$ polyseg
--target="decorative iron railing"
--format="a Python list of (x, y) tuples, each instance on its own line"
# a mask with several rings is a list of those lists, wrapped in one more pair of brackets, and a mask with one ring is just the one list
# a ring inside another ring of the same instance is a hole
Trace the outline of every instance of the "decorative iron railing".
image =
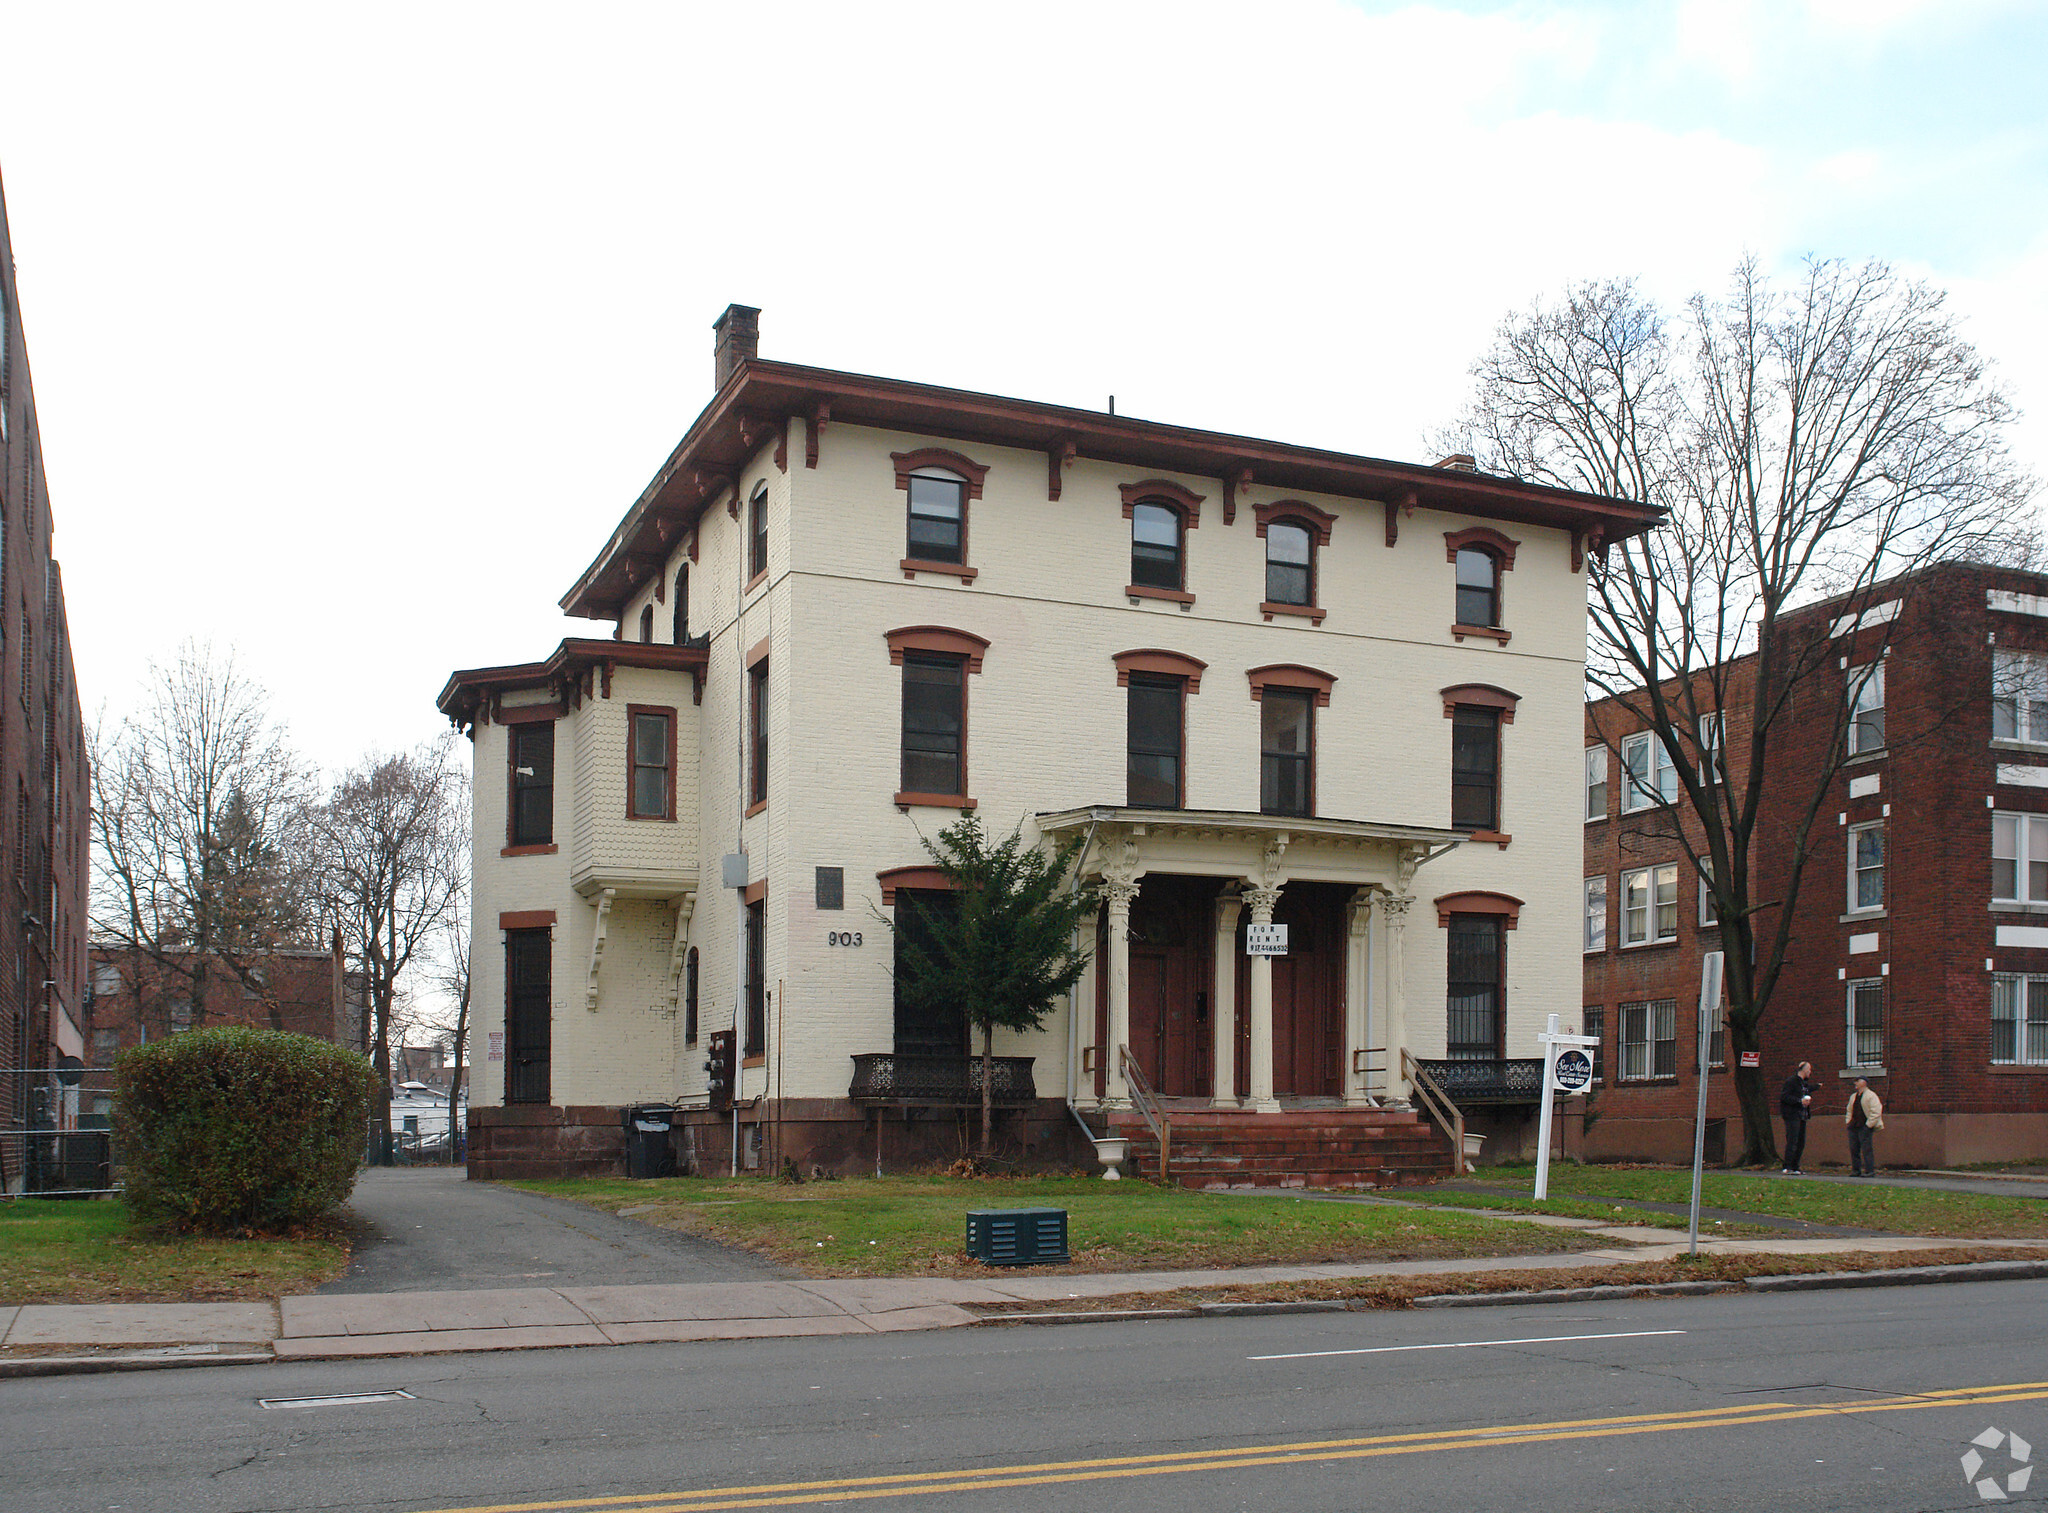
[[(892, 1053), (852, 1055), (854, 1068), (848, 1097), (860, 1103), (937, 1107), (979, 1107), (982, 1102), (982, 1060), (978, 1057), (902, 1055)], [(1030, 1057), (995, 1057), (991, 1063), (991, 1103), (999, 1107), (1025, 1107), (1037, 1100)]]
[(1541, 1058), (1510, 1058), (1506, 1059), (1432, 1060), (1417, 1061), (1443, 1093), (1460, 1107), (1476, 1104), (1538, 1104), (1541, 1100), (1544, 1067)]

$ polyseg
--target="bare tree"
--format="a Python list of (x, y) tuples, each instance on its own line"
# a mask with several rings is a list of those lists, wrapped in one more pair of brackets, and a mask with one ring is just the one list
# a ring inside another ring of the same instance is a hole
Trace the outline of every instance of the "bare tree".
[[(1751, 261), (1738, 267), (1724, 298), (1695, 297), (1671, 320), (1628, 280), (1577, 284), (1557, 303), (1508, 317), (1474, 370), (1476, 393), (1462, 421), (1438, 438), (1491, 472), (1665, 506), (1667, 525), (1590, 558), (1588, 685), (1654, 734), (1674, 770), (1678, 796), (1664, 823), (1709, 882), (1725, 956), (1729, 1034), (1736, 1050), (1751, 1050), (1784, 966), (1813, 825), (1852, 746), (1850, 700), (1799, 696), (1819, 678), (1840, 680), (1838, 628), (1855, 627), (1859, 649), (1881, 651), (1909, 618), (1867, 614), (1879, 601), (1915, 592), (1915, 570), (1946, 561), (2018, 562), (2031, 555), (2030, 480), (2008, 457), (2004, 436), (2015, 415), (1935, 290), (1880, 265), (1811, 261), (1791, 288), (1776, 290)], [(1736, 1069), (1749, 1163), (1775, 1158), (1770, 1102), (1761, 1069)], [(1792, 764), (1779, 756), (1796, 723), (1810, 735), (1814, 718), (1834, 722), (1822, 760)], [(1771, 846), (1775, 898), (1756, 898), (1752, 874), (1760, 838)], [(1746, 703), (1752, 717), (1722, 738), (1722, 711)], [(1838, 606), (1824, 617), (1786, 615), (1831, 598)]]
[(95, 935), (140, 953), (165, 993), (188, 999), (192, 1025), (204, 1023), (213, 973), (223, 970), (266, 1003), (273, 1022), (281, 1027), (278, 1004), (261, 968), (264, 955), (281, 946), (318, 944), (317, 892), (308, 884), (310, 776), (270, 713), (266, 690), (238, 670), (233, 655), (188, 640), (169, 666), (150, 665), (145, 705), (108, 736), (94, 738), (92, 832), (95, 851), (92, 918)]
[(452, 757), (452, 738), (445, 737), (406, 754), (370, 754), (341, 777), (315, 820), (323, 853), (327, 897), (351, 953), (362, 963), (371, 1010), (372, 1058), (380, 1078), (379, 1108), (383, 1132), (382, 1155), (390, 1151), (391, 1041), (411, 966), (423, 956), (463, 895), (469, 863), (466, 775)]

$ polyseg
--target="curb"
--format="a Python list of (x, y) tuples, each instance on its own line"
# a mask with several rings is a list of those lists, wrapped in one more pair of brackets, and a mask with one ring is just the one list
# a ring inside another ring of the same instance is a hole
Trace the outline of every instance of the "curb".
[(275, 1358), (267, 1350), (260, 1353), (206, 1354), (172, 1356), (159, 1353), (29, 1357), (11, 1360), (0, 1360), (0, 1379), (224, 1366), (271, 1364)]
[(1741, 1283), (1729, 1281), (1681, 1281), (1680, 1282), (1626, 1285), (1607, 1285), (1579, 1288), (1469, 1294), (1428, 1295), (1410, 1300), (1411, 1308), (1442, 1308), (1504, 1306), (1517, 1304), (1607, 1301), (1656, 1296), (1693, 1296), (1741, 1290)]
[(1798, 1274), (1749, 1278), (1744, 1285), (1754, 1292), (1779, 1292), (2002, 1280), (2018, 1280), (2048, 1277), (2048, 1261), (2010, 1261), (1895, 1269), (1871, 1272)]

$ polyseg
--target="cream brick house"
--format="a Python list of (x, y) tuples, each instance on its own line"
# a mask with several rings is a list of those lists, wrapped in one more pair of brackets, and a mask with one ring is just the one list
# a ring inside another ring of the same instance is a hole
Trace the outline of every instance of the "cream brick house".
[[(735, 306), (717, 324), (717, 395), (561, 602), (569, 615), (615, 620), (618, 639), (568, 639), (543, 661), (455, 673), (439, 704), (475, 741), (475, 998), (480, 1030), (471, 1106), (473, 1175), (584, 1169), (616, 1162), (623, 1105), (677, 1105), (686, 1160), (856, 1168), (949, 1153), (958, 1135), (945, 1107), (968, 1101), (963, 1029), (898, 1012), (889, 921), (905, 893), (936, 888), (921, 839), (975, 808), (994, 832), (1086, 840), (1082, 869), (1105, 899), (1088, 979), (1039, 1034), (1000, 1037), (1009, 1147), (1051, 1161), (1087, 1154), (1080, 1122), (1128, 1124), (1132, 1079), (1218, 1145), (1311, 1114), (1323, 1143), (1407, 1123), (1408, 1063), (1527, 1058), (1548, 1013), (1578, 1014), (1585, 553), (1656, 522), (1654, 510), (1476, 474), (1465, 459), (1415, 466), (759, 359), (754, 310)], [(705, 1061), (716, 1033), (739, 1040), (735, 1111), (710, 1109)], [(1246, 957), (1247, 925), (1286, 924), (1288, 955)]]

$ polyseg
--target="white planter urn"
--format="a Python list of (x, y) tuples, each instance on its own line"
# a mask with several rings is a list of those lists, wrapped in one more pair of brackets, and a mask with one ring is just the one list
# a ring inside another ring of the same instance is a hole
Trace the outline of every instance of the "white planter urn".
[(1129, 1142), (1126, 1138), (1097, 1138), (1093, 1142), (1097, 1158), (1104, 1168), (1103, 1180), (1121, 1180), (1121, 1174), (1118, 1168), (1121, 1162), (1127, 1158)]
[(1487, 1136), (1468, 1132), (1463, 1134), (1463, 1157), (1467, 1171), (1473, 1170)]

